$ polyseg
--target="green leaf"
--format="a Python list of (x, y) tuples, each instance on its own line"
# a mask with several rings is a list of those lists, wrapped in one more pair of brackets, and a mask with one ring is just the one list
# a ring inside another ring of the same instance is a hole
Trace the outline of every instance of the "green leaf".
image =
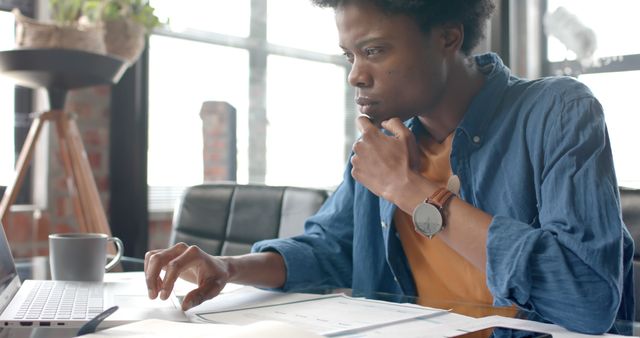
[(163, 24), (155, 14), (154, 9), (150, 4), (148, 0), (49, 0), (52, 16), (55, 21), (61, 24), (71, 24), (77, 21), (81, 16), (85, 16), (92, 22), (103, 20), (131, 19), (143, 25), (149, 31)]

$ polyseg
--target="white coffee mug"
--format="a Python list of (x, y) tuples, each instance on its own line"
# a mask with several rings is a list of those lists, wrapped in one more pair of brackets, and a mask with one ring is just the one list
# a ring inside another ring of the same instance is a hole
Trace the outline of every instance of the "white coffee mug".
[[(102, 281), (104, 277), (104, 273), (113, 268), (120, 260), (123, 254), (123, 243), (119, 238), (100, 233), (63, 233), (49, 235), (49, 257), (52, 280), (89, 281)], [(117, 248), (116, 256), (105, 265), (107, 258), (107, 246), (108, 242), (114, 242)]]

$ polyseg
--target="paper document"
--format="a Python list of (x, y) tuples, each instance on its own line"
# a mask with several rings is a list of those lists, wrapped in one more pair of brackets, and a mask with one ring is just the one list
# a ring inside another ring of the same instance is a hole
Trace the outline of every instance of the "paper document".
[(198, 308), (193, 313), (199, 320), (208, 322), (240, 325), (244, 325), (258, 321), (270, 320), (285, 322), (308, 331), (327, 336), (341, 336), (378, 328), (387, 325), (398, 324), (418, 319), (425, 319), (447, 314), (449, 311), (408, 304), (402, 304), (348, 297), (342, 294), (323, 295), (278, 293), (252, 288), (241, 292), (237, 291), (217, 297)]
[[(528, 331), (549, 333), (555, 338), (593, 338), (594, 336), (569, 331), (557, 325), (499, 316), (473, 318), (438, 309), (411, 304), (403, 304), (355, 298), (340, 294), (319, 295), (315, 294), (274, 292), (229, 283), (220, 295), (186, 312), (189, 320), (200, 323), (171, 322), (162, 320), (146, 320), (106, 330), (83, 337), (92, 338), (115, 337), (123, 336), (143, 338), (154, 337), (179, 337), (183, 338), (218, 337), (284, 337), (315, 338), (319, 336), (361, 338), (396, 337), (411, 338), (452, 337), (493, 327), (503, 327)], [(105, 280), (112, 282), (124, 282), (134, 287), (145, 287), (143, 276), (139, 273), (105, 274)], [(176, 285), (176, 293), (186, 294), (196, 286), (181, 280)], [(601, 337), (623, 337), (618, 335), (606, 334)]]
[(149, 319), (104, 330), (93, 334), (83, 335), (82, 338), (98, 338), (121, 337), (148, 338), (206, 338), (210, 337), (223, 338), (252, 338), (256, 337), (267, 338), (321, 338), (321, 336), (308, 332), (284, 323), (276, 322), (257, 322), (249, 325), (243, 326), (219, 324), (211, 324), (176, 322), (154, 319)]
[[(466, 333), (480, 330), (492, 327), (502, 327), (527, 331), (542, 332), (551, 334), (555, 338), (592, 338), (597, 336), (585, 334), (569, 331), (561, 326), (520, 319), (498, 316), (489, 316), (487, 317), (479, 318), (464, 325), (460, 325), (457, 329), (460, 333), (448, 335), (447, 336), (452, 337)], [(600, 337), (628, 337), (630, 336), (625, 336), (610, 334), (605, 334)]]
[(414, 338), (449, 337), (453, 334), (460, 334), (460, 332), (452, 328), (464, 325), (475, 320), (474, 318), (450, 312), (443, 315), (427, 318), (418, 318), (408, 321), (390, 324), (353, 333), (349, 333), (339, 336), (346, 338), (387, 338), (391, 337)]

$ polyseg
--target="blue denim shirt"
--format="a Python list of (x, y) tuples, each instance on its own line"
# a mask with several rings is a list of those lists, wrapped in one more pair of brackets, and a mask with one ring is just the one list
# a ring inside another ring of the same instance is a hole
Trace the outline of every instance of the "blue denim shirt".
[[(494, 216), (488, 230), (486, 282), (494, 298), (494, 305), (516, 305), (532, 319), (556, 323), (572, 330), (590, 333), (601, 333), (611, 329), (615, 319), (632, 319), (634, 314), (632, 275), (633, 242), (621, 219), (619, 195), (602, 107), (586, 87), (572, 78), (558, 77), (530, 81), (513, 77), (496, 54), (476, 55), (476, 62), (486, 74), (485, 84), (472, 102), (454, 135), (450, 160), (453, 171), (461, 180), (460, 198)], [(304, 234), (293, 238), (262, 241), (255, 244), (253, 251), (278, 251), (283, 257), (288, 271), (283, 289), (289, 291), (314, 288), (348, 287), (364, 294), (378, 292), (415, 295), (416, 291), (411, 271), (392, 221), (396, 206), (376, 196), (352, 178), (350, 163), (345, 170), (342, 183), (317, 213), (306, 221)], [(415, 117), (406, 124), (415, 132), (425, 132)]]

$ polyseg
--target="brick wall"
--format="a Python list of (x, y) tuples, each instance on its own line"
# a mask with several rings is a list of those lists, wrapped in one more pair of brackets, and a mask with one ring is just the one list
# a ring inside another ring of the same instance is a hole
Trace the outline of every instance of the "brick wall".
[(216, 101), (208, 101), (203, 103), (200, 115), (202, 121), (203, 143), (203, 154), (204, 182), (223, 181), (236, 181), (236, 110), (233, 106), (226, 102)]

